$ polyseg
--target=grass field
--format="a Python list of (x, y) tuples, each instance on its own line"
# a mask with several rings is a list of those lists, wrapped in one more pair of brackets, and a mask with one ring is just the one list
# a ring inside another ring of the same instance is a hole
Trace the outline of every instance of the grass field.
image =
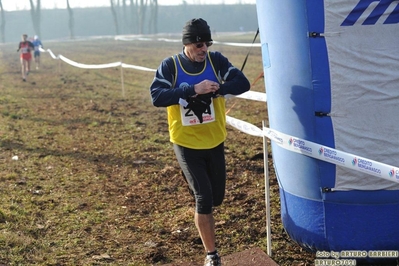
[[(148, 88), (155, 73), (123, 68), (124, 87), (121, 85), (121, 68), (89, 69), (75, 68), (42, 52), (42, 67), (36, 71), (34, 66), (26, 82), (22, 82), (17, 44), (0, 45), (0, 194), (0, 265), (160, 265), (171, 262), (190, 261), (203, 262), (204, 252), (193, 222), (194, 203), (182, 178), (169, 141), (165, 108), (156, 108), (152, 106)], [(228, 180), (224, 204), (215, 210), (219, 252), (223, 255), (258, 247), (266, 251), (266, 227), (264, 191), (263, 149), (262, 138), (250, 136), (228, 126), (226, 153)], [(180, 51), (183, 46), (178, 42), (140, 41), (118, 41), (105, 38), (101, 39), (44, 43), (45, 47), (74, 61), (86, 64), (102, 64), (121, 61), (128, 64), (156, 69), (162, 59)], [(271, 157), (269, 163), (272, 203), (271, 216), (273, 259), (280, 265), (313, 265), (314, 254), (307, 252), (290, 240), (281, 225), (278, 186), (273, 170)], [(268, 120), (265, 103), (234, 98), (227, 101), (228, 115), (261, 127), (263, 120)], [(262, 72), (260, 47), (253, 47), (244, 71), (253, 85), (251, 90), (265, 92), (263, 79), (255, 82)], [(241, 68), (249, 48), (214, 44), (210, 49), (221, 51), (236, 67)], [(213, 36), (215, 41), (251, 42), (254, 34)]]

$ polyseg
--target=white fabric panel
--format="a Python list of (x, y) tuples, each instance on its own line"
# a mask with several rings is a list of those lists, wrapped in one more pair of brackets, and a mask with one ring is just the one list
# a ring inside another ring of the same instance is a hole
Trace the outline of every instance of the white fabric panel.
[[(353, 26), (341, 26), (341, 24), (359, 2), (359, 0), (325, 0), (325, 35), (329, 59), (331, 82), (332, 110), (331, 115), (334, 131), (336, 149), (355, 154), (380, 162), (397, 166), (399, 165), (399, 54), (399, 24), (383, 24), (385, 20), (397, 5), (399, 1), (393, 1), (374, 25), (362, 25), (363, 21), (368, 17), (380, 1), (375, 1), (368, 6)], [(335, 189), (341, 190), (352, 189), (367, 190), (390, 189), (399, 189), (399, 184), (387, 180), (379, 179), (364, 173), (337, 166)]]

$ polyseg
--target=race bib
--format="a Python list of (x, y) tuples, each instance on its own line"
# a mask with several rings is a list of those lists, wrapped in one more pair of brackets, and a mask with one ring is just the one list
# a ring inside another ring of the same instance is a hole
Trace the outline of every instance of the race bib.
[[(180, 109), (182, 124), (184, 126), (188, 126), (197, 125), (201, 124), (199, 119), (198, 118), (190, 108), (185, 107), (185, 104), (180, 103)], [(209, 105), (207, 109), (202, 115), (203, 120), (202, 124), (213, 122), (217, 119), (215, 119), (215, 114), (214, 110), (213, 99), (210, 105)]]

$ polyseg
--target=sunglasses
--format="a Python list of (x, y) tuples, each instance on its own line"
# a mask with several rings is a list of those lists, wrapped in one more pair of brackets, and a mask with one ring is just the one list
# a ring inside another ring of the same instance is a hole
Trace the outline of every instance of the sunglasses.
[(203, 42), (201, 43), (194, 43), (195, 47), (199, 49), (203, 47), (205, 45), (208, 47), (212, 46), (213, 42)]

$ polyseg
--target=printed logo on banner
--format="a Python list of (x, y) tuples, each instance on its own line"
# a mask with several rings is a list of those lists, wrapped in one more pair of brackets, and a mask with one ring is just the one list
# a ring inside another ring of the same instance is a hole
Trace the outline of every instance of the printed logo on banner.
[(348, 15), (341, 25), (342, 26), (352, 26), (364, 16), (368, 14), (367, 18), (363, 21), (362, 25), (375, 25), (380, 18), (384, 15), (388, 16), (382, 24), (394, 24), (399, 23), (399, 3), (395, 0), (360, 0), (354, 8)]
[(282, 138), (277, 135), (274, 131), (270, 130), (267, 133), (267, 134), (269, 137), (271, 139), (279, 143), (279, 144), (283, 144), (283, 142), (284, 142)]
[(288, 142), (290, 146), (293, 146), (294, 148), (295, 149), (305, 153), (312, 153), (312, 148), (306, 145), (306, 142), (304, 140), (298, 139), (291, 137)]
[(355, 166), (357, 165), (357, 158), (355, 157), (352, 161), (352, 165)]
[(389, 173), (389, 176), (393, 178), (394, 176), (398, 181), (399, 179), (399, 170), (391, 169)]
[(366, 172), (371, 172), (375, 174), (381, 175), (382, 172), (380, 168), (374, 167), (372, 161), (370, 161), (365, 159), (357, 158), (359, 159), (354, 158), (354, 159), (352, 162), (353, 166), (354, 164), (355, 166), (357, 161), (357, 166), (359, 169), (360, 170)]
[(336, 150), (327, 148), (320, 147), (319, 152), (318, 150), (319, 155), (323, 156), (326, 160), (335, 162), (341, 164), (345, 164), (345, 158), (338, 156), (338, 154)]
[(395, 175), (395, 170), (393, 169), (391, 169), (389, 173), (389, 176), (392, 177)]

